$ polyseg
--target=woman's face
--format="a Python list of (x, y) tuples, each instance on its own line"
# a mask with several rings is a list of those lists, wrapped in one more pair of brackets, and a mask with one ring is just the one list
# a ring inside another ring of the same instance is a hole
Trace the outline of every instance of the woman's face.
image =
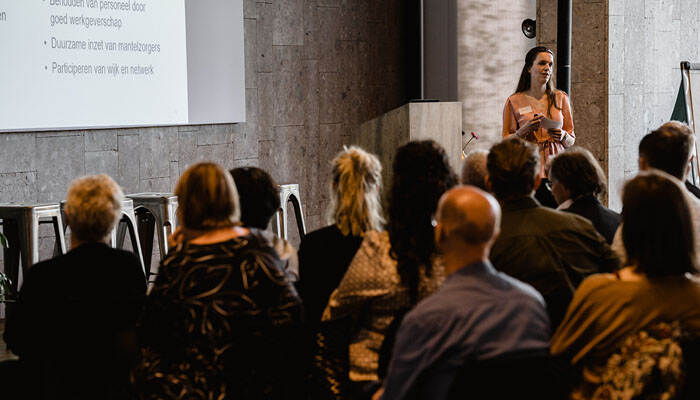
[(531, 84), (540, 86), (544, 85), (548, 82), (551, 77), (553, 65), (553, 57), (550, 53), (546, 52), (541, 52), (537, 54), (532, 66), (529, 71), (531, 76)]

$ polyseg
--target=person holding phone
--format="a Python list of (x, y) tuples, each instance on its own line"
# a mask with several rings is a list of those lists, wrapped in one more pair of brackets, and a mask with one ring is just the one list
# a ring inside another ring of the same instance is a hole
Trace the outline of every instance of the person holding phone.
[(575, 138), (572, 114), (568, 95), (562, 91), (555, 89), (551, 77), (553, 68), (554, 56), (552, 51), (545, 47), (538, 46), (533, 48), (526, 54), (525, 61), (515, 93), (508, 97), (503, 112), (503, 138), (515, 135), (538, 145), (541, 158), (540, 175), (543, 179), (535, 197), (544, 205), (556, 207), (556, 203), (548, 187), (546, 168), (549, 159), (575, 144)]

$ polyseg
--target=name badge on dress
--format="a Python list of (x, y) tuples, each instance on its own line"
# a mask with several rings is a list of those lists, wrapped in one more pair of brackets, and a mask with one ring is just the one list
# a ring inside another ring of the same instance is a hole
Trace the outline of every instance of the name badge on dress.
[(521, 107), (523, 108), (518, 109), (518, 113), (522, 115), (525, 114), (534, 112), (533, 111), (530, 105), (525, 107)]

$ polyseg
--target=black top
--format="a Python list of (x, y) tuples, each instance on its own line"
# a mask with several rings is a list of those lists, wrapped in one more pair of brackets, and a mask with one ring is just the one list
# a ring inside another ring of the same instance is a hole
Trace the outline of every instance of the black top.
[(615, 233), (621, 221), (621, 215), (603, 206), (597, 198), (591, 194), (580, 198), (574, 201), (571, 206), (563, 211), (570, 212), (582, 216), (592, 222), (595, 228), (606, 240), (607, 244), (612, 244)]
[(700, 199), (700, 188), (699, 188), (688, 181), (685, 182), (686, 187), (693, 195), (699, 199)]
[(586, 276), (600, 272), (609, 272), (619, 267), (619, 260), (610, 247), (587, 219), (574, 214), (554, 210), (541, 206), (531, 196), (502, 203), (501, 232), (491, 250), (491, 260), (496, 269), (531, 285), (541, 293), (546, 302), (553, 331), (561, 321), (577, 287)]
[(61, 256), (36, 264), (27, 271), (17, 303), (9, 309), (4, 338), (10, 350), (19, 356), (28, 380), (22, 390), (30, 398), (103, 398), (104, 393), (122, 389), (128, 382), (129, 347), (124, 345), (134, 334), (135, 325), (146, 290), (145, 278), (139, 261), (132, 253), (111, 248), (103, 243), (88, 243), (80, 246)]
[(299, 387), (305, 384), (299, 367), (302, 320), (301, 301), (285, 273), (284, 264), (259, 231), (251, 227), (250, 234), (219, 243), (200, 245), (184, 243), (171, 250), (162, 263), (159, 274), (147, 300), (140, 328), (142, 345), (141, 360), (134, 373), (135, 389), (145, 399), (186, 397), (206, 399), (301, 399)]
[(313, 325), (318, 324), (332, 292), (337, 288), (362, 242), (362, 236), (344, 236), (335, 224), (307, 234), (302, 240), (299, 251), (299, 260), (300, 280), (298, 284), (299, 292), (305, 307), (307, 321)]

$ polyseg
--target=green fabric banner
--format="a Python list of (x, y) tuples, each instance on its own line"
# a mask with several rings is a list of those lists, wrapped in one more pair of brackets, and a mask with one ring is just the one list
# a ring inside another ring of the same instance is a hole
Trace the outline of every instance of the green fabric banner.
[(671, 117), (671, 120), (680, 121), (680, 122), (689, 123), (689, 119), (687, 113), (687, 109), (684, 92), (683, 91), (683, 82), (681, 81), (679, 88), (677, 97)]

